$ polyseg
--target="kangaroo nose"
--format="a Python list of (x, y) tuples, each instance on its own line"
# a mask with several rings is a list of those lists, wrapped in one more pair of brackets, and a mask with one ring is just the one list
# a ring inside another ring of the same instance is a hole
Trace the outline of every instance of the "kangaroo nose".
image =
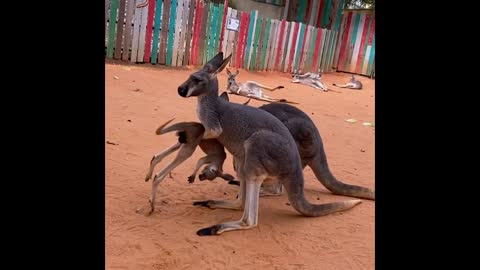
[(178, 87), (178, 94), (183, 97), (186, 97), (188, 90), (188, 88), (183, 86), (179, 86), (181, 87)]

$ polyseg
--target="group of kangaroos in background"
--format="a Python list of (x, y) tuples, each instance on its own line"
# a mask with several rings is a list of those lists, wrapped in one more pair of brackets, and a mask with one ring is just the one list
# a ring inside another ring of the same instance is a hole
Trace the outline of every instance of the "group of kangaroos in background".
[[(233, 75), (227, 68), (228, 80), (227, 91), (219, 95), (219, 88), (217, 74), (223, 71), (229, 62), (231, 55), (224, 59), (222, 51), (207, 63), (203, 68), (189, 76), (178, 88), (178, 95), (185, 98), (198, 97), (196, 112), (200, 122), (180, 122), (169, 125), (174, 119), (168, 121), (156, 130), (157, 135), (175, 131), (179, 141), (152, 157), (145, 181), (149, 181), (152, 177), (155, 166), (168, 155), (178, 151), (174, 160), (153, 177), (148, 216), (155, 210), (155, 200), (158, 186), (173, 169), (192, 156), (198, 145), (206, 155), (200, 158), (188, 179), (188, 183), (193, 183), (199, 170), (206, 165), (198, 176), (200, 180), (212, 180), (218, 177), (225, 179), (230, 184), (239, 185), (238, 194), (235, 200), (207, 200), (194, 202), (193, 205), (201, 206), (213, 209), (224, 208), (244, 211), (241, 220), (222, 223), (198, 230), (197, 235), (218, 235), (227, 231), (252, 228), (258, 225), (258, 207), (259, 197), (281, 195), (285, 191), (293, 208), (303, 215), (316, 217), (350, 209), (359, 204), (361, 200), (351, 200), (321, 204), (312, 204), (305, 199), (303, 170), (306, 166), (310, 167), (319, 181), (332, 193), (352, 197), (375, 200), (375, 192), (369, 188), (348, 184), (336, 179), (329, 168), (320, 133), (308, 115), (296, 107), (262, 94), (262, 89), (275, 90), (281, 87), (271, 88), (254, 82), (236, 83), (235, 78), (238, 73), (238, 69)], [(230, 102), (228, 93), (236, 94), (271, 102), (258, 108), (247, 105), (248, 101), (243, 104)], [(225, 149), (233, 155), (233, 166), (236, 177), (223, 171), (224, 162), (227, 156)], [(318, 79), (319, 74), (301, 74), (294, 73), (294, 80), (305, 80), (306, 76), (312, 80)], [(252, 89), (257, 89), (257, 94), (252, 94)]]
[[(227, 67), (228, 82), (227, 89), (228, 93), (246, 97), (252, 99), (269, 102), (280, 102), (294, 104), (299, 104), (296, 102), (283, 99), (277, 99), (269, 96), (264, 93), (263, 90), (273, 91), (284, 88), (284, 86), (270, 87), (266, 86), (254, 81), (248, 81), (240, 83), (236, 83), (236, 77), (239, 73), (239, 69), (233, 74)], [(301, 70), (294, 70), (292, 73), (293, 80), (291, 82), (305, 85), (324, 91), (329, 91), (325, 83), (321, 81), (322, 75), (321, 71), (314, 73), (308, 72), (302, 75)], [(345, 84), (332, 84), (337, 87), (359, 90), (363, 88), (363, 84), (352, 75), (350, 81)], [(338, 91), (330, 90), (336, 92)]]

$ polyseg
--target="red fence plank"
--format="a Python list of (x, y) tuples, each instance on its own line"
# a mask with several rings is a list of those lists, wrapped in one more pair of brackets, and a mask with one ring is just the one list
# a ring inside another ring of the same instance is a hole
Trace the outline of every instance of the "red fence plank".
[(151, 49), (152, 39), (153, 22), (154, 16), (155, 4), (155, 0), (149, 0), (148, 7), (148, 16), (146, 28), (145, 43), (144, 62), (150, 62)]

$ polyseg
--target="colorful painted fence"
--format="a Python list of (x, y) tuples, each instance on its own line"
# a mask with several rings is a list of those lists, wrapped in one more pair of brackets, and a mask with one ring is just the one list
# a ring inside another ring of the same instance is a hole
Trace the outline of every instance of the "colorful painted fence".
[(285, 18), (290, 21), (302, 22), (319, 28), (323, 28), (338, 31), (339, 25), (340, 27), (341, 14), (345, 1), (343, 0), (289, 0), (285, 2)]
[(346, 10), (342, 17), (342, 21), (339, 33), (339, 41), (337, 45), (333, 62), (338, 64), (336, 67), (338, 71), (342, 71), (371, 76), (374, 76), (375, 66), (375, 17), (373, 11), (363, 10)]
[[(147, 0), (149, 4), (141, 8), (135, 7), (146, 0), (106, 0), (106, 19), (105, 23), (106, 35), (106, 57), (110, 58), (173, 66), (202, 65), (220, 51), (224, 51), (226, 55), (234, 54), (229, 66), (253, 70), (289, 72), (299, 68), (305, 71), (331, 71), (338, 36), (338, 32), (319, 28), (301, 23), (275, 20), (258, 16), (258, 11), (242, 12), (227, 7), (228, 3), (217, 5), (211, 2), (202, 0)], [(238, 19), (238, 31), (227, 29), (227, 18)]]

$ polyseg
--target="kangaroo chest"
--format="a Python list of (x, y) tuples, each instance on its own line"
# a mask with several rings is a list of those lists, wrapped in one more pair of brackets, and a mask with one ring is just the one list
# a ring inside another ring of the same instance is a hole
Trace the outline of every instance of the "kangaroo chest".
[(207, 112), (203, 106), (201, 106), (200, 101), (200, 99), (197, 105), (197, 109), (196, 110), (197, 116), (201, 123), (207, 128), (205, 125), (207, 118)]
[(218, 118), (219, 114), (216, 109), (216, 105), (209, 102), (206, 100), (198, 99), (197, 108), (196, 113), (197, 111), (197, 116), (200, 121), (207, 131), (208, 130), (215, 130), (219, 128), (218, 123)]

